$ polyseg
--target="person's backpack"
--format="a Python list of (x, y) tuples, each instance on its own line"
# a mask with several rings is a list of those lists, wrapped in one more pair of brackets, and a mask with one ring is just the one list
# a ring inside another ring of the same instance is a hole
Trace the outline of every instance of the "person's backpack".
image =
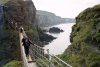
[(30, 46), (30, 44), (29, 40), (25, 40), (26, 44), (26, 46)]

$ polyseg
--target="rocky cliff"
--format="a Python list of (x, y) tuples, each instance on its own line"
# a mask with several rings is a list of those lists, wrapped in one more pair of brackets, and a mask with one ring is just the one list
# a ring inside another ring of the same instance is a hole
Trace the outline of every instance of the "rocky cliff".
[(26, 31), (29, 36), (30, 37), (32, 38), (36, 32), (33, 33), (33, 29), (34, 31), (36, 30), (32, 28), (34, 28), (32, 25), (33, 22), (34, 24), (35, 14), (36, 10), (34, 5), (32, 1), (31, 0), (27, 1), (19, 0), (8, 0), (10, 1), (6, 1), (3, 5), (4, 5), (3, 8), (3, 18), (1, 22), (0, 20), (0, 67), (1, 67), (7, 63), (13, 60), (21, 61), (20, 49), (19, 40), (18, 28), (21, 26), (23, 26), (24, 27)]
[[(34, 22), (34, 18), (35, 18), (35, 10), (36, 10), (33, 4), (32, 1), (14, 0), (13, 1), (12, 0), (6, 3), (7, 9), (6, 11), (8, 11), (6, 12), (6, 15), (8, 17), (7, 19), (10, 21), (10, 24), (12, 24), (12, 26), (15, 26), (17, 24), (20, 27), (20, 26), (24, 26), (25, 27), (25, 26), (29, 26), (32, 25), (32, 22)], [(11, 23), (12, 22), (12, 23)]]
[(64, 23), (70, 23), (75, 22), (75, 19), (69, 18), (62, 18), (59, 16), (57, 16), (53, 13), (52, 13), (45, 11), (37, 10), (36, 13), (36, 24), (40, 27), (45, 27), (54, 25)]
[(62, 55), (61, 58), (66, 61), (66, 62), (70, 64), (74, 67), (100, 67), (100, 5), (97, 5), (91, 8), (89, 8), (80, 13), (76, 18), (76, 24), (73, 26), (72, 31), (70, 38), (71, 44)]

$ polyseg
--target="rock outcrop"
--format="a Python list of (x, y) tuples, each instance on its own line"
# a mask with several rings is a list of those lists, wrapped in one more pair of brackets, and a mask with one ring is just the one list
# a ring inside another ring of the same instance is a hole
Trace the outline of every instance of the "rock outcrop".
[(57, 27), (53, 27), (49, 29), (49, 33), (56, 33), (65, 32), (63, 30)]
[[(27, 1), (19, 0), (10, 0), (8, 1), (4, 4), (3, 11), (4, 9), (3, 14), (3, 21), (0, 21), (0, 67), (4, 67), (2, 66), (4, 65), (10, 61), (15, 60), (16, 60), (20, 61), (21, 59), (20, 51), (19, 38), (18, 28), (21, 26), (23, 26), (27, 32), (30, 37), (32, 38), (34, 35), (33, 33), (32, 35), (33, 31), (31, 29), (33, 28), (32, 23), (34, 23), (35, 15), (36, 10), (34, 5), (32, 1), (31, 0)], [(0, 20), (2, 18), (1, 14), (0, 16)]]
[(30, 1), (16, 0), (11, 0), (6, 3), (7, 8), (6, 12), (6, 16), (10, 23), (11, 24), (13, 25), (11, 26), (16, 26), (16, 23), (20, 28), (20, 26), (24, 26), (23, 27), (32, 25), (32, 22), (34, 22), (36, 9), (35, 10), (35, 6), (34, 6), (32, 1), (30, 0)]
[(74, 67), (100, 67), (100, 5), (97, 5), (92, 8), (89, 8), (84, 11), (77, 16), (79, 17), (76, 17), (76, 24), (73, 26), (70, 40), (71, 41), (71, 45), (69, 46), (61, 57), (64, 60), (70, 64)]

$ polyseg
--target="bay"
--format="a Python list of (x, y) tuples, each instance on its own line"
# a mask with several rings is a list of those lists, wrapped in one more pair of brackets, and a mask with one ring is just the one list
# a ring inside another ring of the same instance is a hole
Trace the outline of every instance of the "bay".
[(66, 50), (64, 49), (68, 49), (67, 48), (70, 44), (70, 34), (72, 30), (72, 26), (76, 23), (64, 23), (66, 24), (61, 24), (49, 27), (47, 28), (56, 27), (57, 27), (65, 31), (57, 34), (46, 32), (46, 33), (55, 37), (56, 37), (58, 38), (54, 40), (43, 48), (45, 49), (49, 49), (49, 53), (52, 54), (56, 55), (61, 54)]

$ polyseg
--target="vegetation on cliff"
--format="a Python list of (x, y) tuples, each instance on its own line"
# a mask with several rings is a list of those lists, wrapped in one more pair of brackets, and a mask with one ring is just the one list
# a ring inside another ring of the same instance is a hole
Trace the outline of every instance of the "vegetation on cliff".
[(73, 26), (71, 36), (70, 35), (71, 39), (70, 37), (71, 44), (60, 57), (65, 61), (70, 64), (74, 67), (100, 67), (100, 5), (97, 5), (92, 8), (89, 8), (84, 11), (77, 16), (79, 17), (76, 17), (76, 24)]
[[(34, 5), (31, 0), (30, 1), (16, 0), (11, 0), (5, 1), (7, 0), (1, 0), (4, 6), (4, 10), (3, 15), (4, 15), (3, 17), (4, 19), (3, 20), (5, 21), (1, 22), (0, 22), (2, 25), (2, 27), (0, 27), (0, 67), (3, 67), (6, 63), (11, 62), (10, 64), (14, 65), (11, 61), (14, 60), (18, 61), (18, 64), (20, 60), (21, 61), (20, 47), (19, 42), (19, 35), (18, 28), (21, 26), (23, 26), (27, 32), (28, 36), (31, 36), (29, 37), (34, 38), (34, 36), (36, 37), (35, 33), (36, 34), (33, 24), (32, 26), (33, 22), (34, 24), (35, 14), (36, 10)], [(3, 2), (6, 1), (5, 3)], [(34, 32), (31, 31), (33, 30)], [(18, 67), (20, 66), (15, 66)]]
[(0, 0), (0, 5), (2, 5), (8, 2), (10, 0)]
[(10, 62), (3, 66), (4, 67), (21, 67), (21, 63), (18, 61), (13, 60), (13, 61)]
[[(2, 21), (0, 21), (0, 67), (4, 67), (2, 66), (6, 67), (10, 66), (11, 67), (20, 67), (21, 63), (20, 65), (21, 57), (20, 47), (19, 38), (19, 34), (18, 30), (22, 25), (24, 28), (26, 33), (30, 40), (32, 40), (32, 42), (39, 45), (39, 46), (43, 46), (45, 39), (46, 41), (45, 43), (50, 42), (53, 38), (54, 40), (54, 37), (47, 35), (40, 30), (37, 30), (36, 26), (34, 24), (35, 17), (36, 11), (35, 7), (32, 1), (31, 0), (27, 1), (19, 0), (2, 0), (2, 4), (4, 5), (3, 9), (4, 8), (3, 16), (0, 16), (0, 19), (2, 19)], [(51, 39), (49, 38), (50, 36), (51, 38)], [(50, 39), (47, 39), (48, 38)]]

